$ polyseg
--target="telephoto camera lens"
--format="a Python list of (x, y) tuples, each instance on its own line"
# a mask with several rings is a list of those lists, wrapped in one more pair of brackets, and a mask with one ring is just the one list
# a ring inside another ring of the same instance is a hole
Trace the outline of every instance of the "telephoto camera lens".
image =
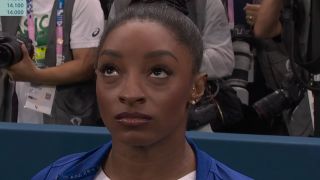
[(32, 57), (34, 53), (34, 49), (31, 40), (21, 37), (17, 37), (9, 35), (4, 33), (0, 33), (0, 68), (7, 68), (14, 64), (15, 64), (22, 60), (23, 56), (23, 54), (21, 48), (21, 44), (24, 43), (28, 51), (30, 56)]
[(243, 104), (248, 104), (249, 102), (249, 94), (246, 88), (248, 83), (250, 66), (251, 66), (252, 56), (249, 43), (245, 41), (235, 41), (234, 40), (233, 45), (235, 56), (235, 67), (233, 71), (232, 76), (227, 80), (227, 84), (232, 87), (236, 91), (238, 96)]

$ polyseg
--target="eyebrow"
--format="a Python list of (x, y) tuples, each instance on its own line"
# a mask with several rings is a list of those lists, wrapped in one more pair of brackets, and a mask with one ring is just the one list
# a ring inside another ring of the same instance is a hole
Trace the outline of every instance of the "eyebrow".
[(100, 56), (103, 56), (104, 55), (119, 59), (120, 58), (122, 58), (122, 55), (118, 52), (110, 49), (107, 49), (103, 50), (100, 54)]
[(148, 52), (145, 56), (145, 58), (152, 58), (165, 56), (169, 56), (173, 58), (177, 61), (178, 61), (178, 59), (174, 54), (169, 51), (165, 50), (155, 50), (157, 51)]

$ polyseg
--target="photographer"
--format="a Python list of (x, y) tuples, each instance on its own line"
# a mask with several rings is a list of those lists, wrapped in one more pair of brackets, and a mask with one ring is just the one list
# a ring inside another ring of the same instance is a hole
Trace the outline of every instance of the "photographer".
[[(261, 71), (263, 80), (256, 79), (256, 81), (265, 81), (265, 87), (270, 90), (274, 91), (267, 94), (263, 98), (257, 99), (253, 105), (254, 108), (262, 119), (269, 121), (273, 127), (272, 130), (276, 130), (278, 133), (299, 136), (310, 136), (313, 130), (312, 129), (310, 111), (305, 89), (292, 71), (292, 66), (298, 69), (297, 65), (289, 60), (289, 55), (283, 41), (288, 41), (288, 39), (283, 39), (286, 35), (287, 32), (283, 30), (281, 19), (284, 1), (280, 0), (263, 0), (261, 5), (253, 4), (249, 4), (243, 9), (245, 10), (248, 24), (252, 25), (254, 34), (256, 38), (257, 62), (259, 66), (257, 71)], [(258, 87), (264, 86), (260, 82), (255, 82)], [(304, 73), (300, 70), (295, 73)]]
[[(0, 43), (14, 44), (17, 40), (13, 37), (17, 35), (24, 38), (29, 38), (33, 43), (26, 41), (22, 46), (13, 48), (14, 55), (22, 53), (22, 57), (16, 60), (9, 60), (12, 63), (6, 67), (12, 80), (16, 81), (15, 88), (18, 101), (18, 113), (17, 122), (26, 123), (38, 123), (88, 125), (97, 125), (98, 121), (98, 115), (95, 97), (95, 87), (93, 79), (94, 75), (94, 62), (96, 58), (97, 49), (103, 29), (104, 21), (103, 11), (98, 0), (91, 1), (83, 0), (27, 0), (27, 17), (1, 17), (2, 25), (2, 31), (8, 33), (1, 39), (9, 41)], [(34, 45), (34, 57), (29, 49)], [(1, 57), (2, 62), (5, 57)]]

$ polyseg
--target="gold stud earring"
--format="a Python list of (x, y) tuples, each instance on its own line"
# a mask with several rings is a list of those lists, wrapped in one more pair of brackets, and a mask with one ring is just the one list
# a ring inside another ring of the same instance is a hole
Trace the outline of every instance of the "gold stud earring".
[[(196, 88), (194, 86), (192, 89), (192, 96), (195, 96), (196, 90)], [(189, 102), (193, 105), (194, 105), (198, 102), (196, 100), (192, 100)]]
[(194, 104), (195, 106), (196, 102), (195, 100), (191, 100), (190, 102), (193, 106)]

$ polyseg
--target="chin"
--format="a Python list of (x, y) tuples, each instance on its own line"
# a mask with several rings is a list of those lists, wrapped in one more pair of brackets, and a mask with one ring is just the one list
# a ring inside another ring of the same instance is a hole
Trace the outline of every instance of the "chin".
[(153, 135), (145, 133), (133, 132), (129, 132), (122, 134), (118, 134), (117, 140), (120, 141), (125, 144), (131, 146), (149, 146), (153, 144), (158, 141), (159, 141), (160, 138), (158, 136), (158, 138)]

